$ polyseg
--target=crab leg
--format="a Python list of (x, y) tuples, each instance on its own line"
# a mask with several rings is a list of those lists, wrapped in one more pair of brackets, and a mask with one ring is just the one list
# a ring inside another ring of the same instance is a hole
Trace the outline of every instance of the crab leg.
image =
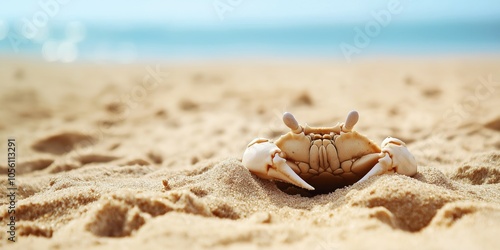
[(407, 149), (405, 144), (400, 140), (395, 138), (387, 137), (382, 143), (382, 149), (381, 156), (376, 165), (361, 179), (357, 182), (361, 182), (366, 180), (370, 177), (387, 173), (395, 173), (403, 174), (409, 176), (414, 176), (417, 172), (417, 164), (415, 159), (411, 153)]
[(272, 179), (287, 182), (309, 190), (314, 190), (314, 188), (297, 175), (287, 163), (285, 158), (284, 158), (280, 149), (273, 143), (266, 139), (258, 138), (250, 143), (244, 153), (242, 160), (243, 165), (254, 174), (262, 178), (268, 179)]
[(380, 158), (377, 164), (362, 178), (357, 182), (362, 182), (368, 179), (369, 177), (374, 176), (381, 175), (385, 173), (392, 173), (395, 171), (391, 171), (392, 160), (390, 158), (387, 153), (382, 153), (384, 156)]

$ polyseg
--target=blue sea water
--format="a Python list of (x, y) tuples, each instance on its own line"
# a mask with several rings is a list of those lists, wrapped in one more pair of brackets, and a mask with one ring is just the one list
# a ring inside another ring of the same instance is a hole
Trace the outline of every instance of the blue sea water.
[(31, 39), (25, 38), (22, 28), (11, 28), (0, 42), (0, 55), (9, 56), (21, 55), (52, 61), (70, 61), (133, 62), (140, 60), (187, 60), (231, 58), (290, 58), (315, 57), (337, 59), (350, 61), (365, 57), (385, 55), (398, 56), (431, 55), (493, 55), (500, 54), (500, 19), (487, 21), (391, 23), (386, 26), (370, 26), (366, 23), (327, 23), (296, 25), (280, 25), (276, 24), (256, 25), (237, 25), (220, 27), (214, 26), (182, 26), (158, 23), (139, 24), (135, 23), (105, 25), (90, 23), (50, 24), (42, 29), (37, 29), (35, 38)]

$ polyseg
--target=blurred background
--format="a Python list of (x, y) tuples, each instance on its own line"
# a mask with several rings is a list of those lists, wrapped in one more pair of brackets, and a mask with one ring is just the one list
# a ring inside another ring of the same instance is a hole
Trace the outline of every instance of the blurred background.
[(237, 0), (202, 0), (194, 1), (148, 0), (139, 2), (111, 0), (106, 1), (88, 0), (40, 0), (36, 1), (2, 1), (0, 12), (0, 56), (5, 57), (29, 57), (51, 62), (89, 61), (99, 63), (130, 63), (146, 60), (182, 61), (245, 58), (299, 58), (309, 57), (344, 60), (348, 62), (366, 57), (380, 56), (451, 55), (495, 55), (500, 53), (500, 0), (463, 1), (451, 0), (434, 1), (426, 0), (417, 1), (397, 0), (357, 1)]

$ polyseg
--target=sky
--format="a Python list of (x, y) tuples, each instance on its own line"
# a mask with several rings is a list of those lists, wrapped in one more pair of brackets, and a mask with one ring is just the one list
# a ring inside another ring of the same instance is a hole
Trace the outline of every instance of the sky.
[(340, 54), (339, 44), (357, 42), (356, 28), (365, 29), (375, 21), (382, 23), (374, 16), (396, 9), (397, 13), (388, 16), (391, 20), (383, 24), (383, 31), (377, 33), (363, 54), (393, 51), (392, 53), (413, 53), (443, 51), (500, 51), (500, 0), (299, 0), (144, 0), (140, 1), (122, 0), (0, 0), (0, 53), (25, 53), (42, 56), (49, 61), (73, 61), (80, 55), (97, 55), (101, 57), (121, 57), (121, 54), (141, 56), (156, 55), (167, 57), (208, 54), (213, 55), (226, 54), (257, 53), (266, 54), (282, 50), (286, 53)]
[(363, 22), (370, 17), (370, 12), (386, 9), (390, 2), (398, 2), (403, 10), (398, 16), (398, 20), (412, 22), (430, 20), (468, 21), (500, 19), (500, 0), (441, 0), (437, 1), (427, 0), (374, 0), (370, 1), (364, 0), (272, 0), (145, 0), (141, 1), (111, 0), (102, 1), (98, 0), (40, 0), (36, 1), (20, 0), (14, 1), (0, 0), (0, 22), (17, 22), (24, 18), (32, 19), (41, 11), (46, 11), (43, 6), (53, 6), (54, 14), (50, 21), (78, 21), (104, 23), (135, 22), (157, 22), (181, 25), (220, 25), (246, 23), (265, 24), (284, 23), (331, 22)]

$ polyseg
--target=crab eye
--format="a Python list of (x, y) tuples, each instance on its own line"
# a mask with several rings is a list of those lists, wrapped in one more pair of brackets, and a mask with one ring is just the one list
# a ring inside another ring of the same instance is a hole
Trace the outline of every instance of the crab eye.
[(298, 133), (302, 132), (302, 130), (294, 116), (290, 113), (289, 112), (285, 112), (283, 115), (283, 121), (287, 127), (289, 127), (292, 131), (293, 132), (298, 134)]
[(357, 111), (351, 111), (347, 116), (346, 121), (344, 126), (345, 132), (348, 132), (352, 130), (354, 126), (358, 121), (359, 119), (359, 115)]

